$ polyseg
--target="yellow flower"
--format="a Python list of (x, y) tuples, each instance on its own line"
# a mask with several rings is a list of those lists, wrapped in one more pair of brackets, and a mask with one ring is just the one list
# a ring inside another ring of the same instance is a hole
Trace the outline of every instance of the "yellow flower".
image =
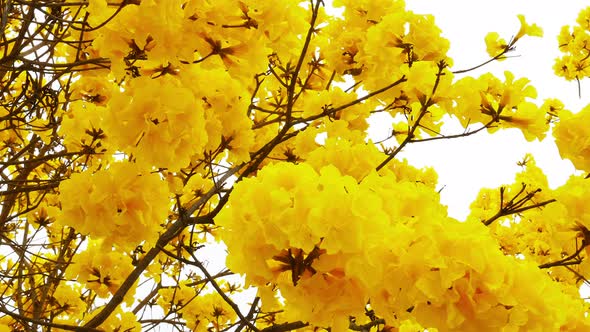
[(543, 35), (543, 31), (540, 27), (535, 24), (530, 25), (526, 23), (524, 15), (518, 15), (518, 18), (520, 22), (521, 26), (519, 30), (513, 39), (513, 42), (515, 42), (522, 37), (526, 35), (531, 36), (542, 37)]
[(109, 139), (117, 148), (133, 155), (141, 166), (148, 168), (152, 166), (166, 168), (175, 171), (187, 166), (195, 155), (200, 155), (208, 140), (205, 117), (204, 101), (197, 99), (194, 93), (188, 88), (181, 85), (181, 81), (168, 75), (157, 79), (142, 77), (132, 80), (124, 92), (114, 95), (108, 105), (108, 111), (105, 116), (105, 131), (110, 132)]
[(579, 26), (587, 31), (590, 31), (590, 7), (586, 7), (580, 11), (576, 20)]
[(62, 315), (66, 315), (70, 318), (81, 318), (83, 315), (86, 308), (85, 303), (81, 300), (80, 295), (82, 293), (82, 289), (77, 284), (69, 285), (64, 283), (60, 283), (57, 287), (53, 294), (55, 301), (56, 311), (62, 311)]
[(505, 81), (503, 89), (502, 96), (499, 102), (499, 111), (504, 108), (509, 109), (519, 104), (525, 100), (525, 98), (537, 98), (537, 91), (533, 86), (529, 85), (530, 81), (529, 79), (523, 77), (515, 80), (515, 76), (509, 71), (504, 72), (505, 77)]
[[(76, 257), (76, 264), (70, 265), (66, 271), (66, 277), (76, 280), (87, 288), (93, 290), (100, 298), (107, 298), (118, 290), (121, 284), (133, 269), (131, 258), (123, 253), (116, 251), (107, 243), (91, 239), (86, 250), (80, 253)], [(133, 294), (136, 292), (134, 287), (127, 294), (125, 299), (128, 304), (133, 303)]]
[(416, 100), (420, 100), (432, 95), (434, 85), (437, 80), (438, 67), (435, 63), (428, 61), (416, 61), (410, 68), (406, 65), (401, 66), (401, 73), (407, 77), (406, 87), (407, 91), (414, 91)]
[(81, 233), (88, 234), (96, 238), (102, 238), (109, 243), (113, 244), (130, 251), (143, 242), (153, 245), (163, 222), (168, 214), (168, 192), (167, 187), (157, 174), (144, 174), (136, 164), (120, 162), (112, 164), (109, 168), (90, 174), (89, 172), (73, 174), (69, 180), (63, 181), (60, 185), (60, 197), (62, 209), (62, 214), (58, 220), (59, 224), (71, 226)]
[(590, 129), (587, 124), (590, 123), (590, 106), (587, 106), (578, 113), (572, 115), (571, 112), (561, 112), (560, 120), (554, 128), (553, 132), (561, 157), (571, 160), (574, 166), (578, 169), (590, 172)]
[[(485, 36), (486, 50), (490, 57), (494, 58), (500, 54), (507, 51), (508, 44), (505, 40), (501, 38), (497, 32), (490, 32)], [(496, 60), (500, 61), (505, 60), (505, 57), (501, 57)]]
[(535, 139), (541, 140), (544, 138), (549, 127), (545, 117), (545, 113), (535, 104), (531, 102), (523, 102), (518, 105), (515, 114), (500, 118), (506, 121), (502, 123), (504, 127), (512, 127), (519, 128), (525, 137), (527, 141), (531, 141)]

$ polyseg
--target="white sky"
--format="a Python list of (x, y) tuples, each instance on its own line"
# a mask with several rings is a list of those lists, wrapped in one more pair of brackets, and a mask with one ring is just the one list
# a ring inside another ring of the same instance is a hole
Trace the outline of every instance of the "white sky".
[[(578, 0), (556, 1), (497, 0), (493, 1), (433, 0), (406, 0), (407, 7), (417, 13), (429, 13), (435, 15), (437, 24), (451, 43), (450, 55), (454, 60), (454, 69), (465, 69), (481, 63), (489, 58), (485, 49), (484, 36), (491, 31), (496, 31), (507, 41), (518, 31), (520, 25), (516, 15), (524, 14), (528, 23), (536, 23), (544, 29), (544, 38), (525, 37), (517, 42), (515, 51), (508, 55), (519, 56), (500, 62), (495, 62), (468, 74), (474, 76), (490, 71), (503, 80), (504, 70), (510, 70), (518, 77), (527, 77), (537, 89), (539, 106), (545, 98), (557, 98), (563, 101), (567, 108), (576, 112), (590, 102), (590, 81), (582, 81), (582, 98), (578, 97), (577, 84), (554, 76), (552, 67), (555, 58), (559, 56), (556, 37), (563, 25), (573, 25), (579, 11), (590, 3)], [(446, 186), (441, 193), (442, 202), (449, 206), (449, 214), (461, 220), (469, 213), (469, 205), (482, 187), (495, 187), (513, 182), (515, 173), (521, 168), (516, 165), (528, 151), (533, 154), (538, 164), (549, 177), (550, 186), (555, 187), (564, 183), (575, 170), (569, 161), (562, 161), (550, 136), (542, 142), (528, 143), (518, 130), (504, 130), (492, 135), (480, 133), (467, 138), (429, 142), (407, 146), (403, 153), (410, 163), (419, 166), (427, 165), (434, 166), (439, 173), (439, 187)]]

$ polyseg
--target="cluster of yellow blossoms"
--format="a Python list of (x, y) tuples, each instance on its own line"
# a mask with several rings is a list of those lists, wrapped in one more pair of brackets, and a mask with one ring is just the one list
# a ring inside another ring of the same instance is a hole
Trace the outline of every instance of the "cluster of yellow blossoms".
[(563, 77), (568, 80), (580, 80), (590, 76), (590, 63), (589, 59), (590, 51), (590, 6), (580, 11), (576, 21), (576, 26), (563, 26), (558, 37), (558, 45), (559, 49), (564, 55), (556, 60), (553, 68), (556, 75)]
[(577, 169), (590, 172), (590, 130), (587, 125), (590, 120), (590, 104), (576, 114), (572, 114), (570, 111), (562, 110), (559, 113), (559, 122), (556, 126), (553, 132), (560, 154), (563, 158), (568, 159), (572, 162)]
[[(345, 8), (341, 17), (332, 17), (315, 1), (284, 0), (280, 5), (266, 0), (162, 0), (124, 1), (118, 5), (102, 0), (89, 0), (87, 15), (84, 52), (61, 52), (59, 61), (77, 61), (94, 57), (108, 59), (110, 67), (80, 72), (71, 82), (71, 94), (58, 114), (60, 125), (43, 139), (58, 137), (65, 153), (85, 155), (64, 165), (66, 178), (45, 201), (27, 214), (37, 228), (46, 227), (50, 238), (64, 228), (81, 234), (63, 277), (72, 281), (52, 288), (52, 310), (60, 310), (55, 322), (83, 325), (103, 308), (78, 294), (86, 292), (108, 301), (119, 291), (147, 249), (161, 251), (140, 274), (158, 285), (157, 300), (149, 302), (178, 317), (192, 330), (226, 330), (238, 320), (236, 310), (218, 293), (184, 275), (186, 265), (198, 266), (194, 254), (211, 234), (228, 246), (227, 267), (246, 276), (246, 284), (258, 287), (262, 302), (255, 314), (273, 312), (285, 322), (300, 321), (338, 332), (357, 324), (384, 319), (390, 331), (413, 331), (426, 328), (430, 331), (589, 331), (588, 308), (576, 293), (582, 277), (590, 277), (586, 251), (590, 241), (589, 180), (576, 176), (561, 188), (550, 190), (545, 177), (531, 158), (512, 186), (483, 190), (472, 206), (472, 213), (464, 223), (449, 217), (436, 189), (436, 173), (431, 169), (416, 169), (396, 156), (407, 144), (445, 137), (441, 126), (449, 114), (469, 131), (475, 123), (490, 131), (517, 127), (528, 141), (544, 138), (553, 120), (560, 119), (553, 132), (562, 157), (570, 159), (578, 169), (590, 172), (590, 133), (587, 128), (590, 106), (574, 115), (555, 99), (536, 105), (537, 92), (527, 79), (505, 72), (503, 80), (490, 74), (464, 78), (451, 71), (452, 61), (446, 54), (450, 46), (431, 16), (406, 11), (404, 0), (338, 0), (333, 6)], [(561, 74), (569, 79), (587, 76), (586, 71), (589, 9), (583, 11), (572, 34), (566, 28), (560, 37), (560, 49), (573, 55), (564, 58)], [(489, 54), (498, 61), (523, 36), (542, 36), (542, 30), (519, 16), (521, 28), (508, 43), (494, 32), (485, 37)], [(135, 314), (119, 307), (99, 326), (104, 329), (141, 329)], [(388, 116), (387, 137), (381, 147), (367, 140), (368, 120), (376, 112)], [(161, 245), (162, 234), (178, 225), (184, 227)], [(124, 300), (129, 307), (135, 300), (135, 285), (127, 290)], [(369, 309), (378, 318), (362, 320)], [(275, 326), (258, 320), (255, 326)], [(176, 285), (162, 286), (171, 279)]]
[(187, 327), (192, 331), (200, 331), (221, 330), (230, 327), (236, 316), (235, 312), (227, 302), (216, 292), (203, 294), (204, 283), (192, 282), (185, 282), (177, 288), (166, 288), (159, 291), (161, 297), (157, 300), (164, 309), (171, 310), (177, 309), (183, 316), (187, 323)]
[(87, 172), (73, 174), (70, 180), (64, 182), (60, 187), (60, 195), (62, 199), (62, 210), (58, 222), (67, 225), (75, 225), (76, 229), (83, 234), (90, 234), (94, 237), (104, 239), (107, 243), (125, 251), (131, 251), (143, 242), (154, 245), (161, 227), (161, 223), (167, 218), (169, 208), (167, 187), (162, 183), (157, 174), (143, 173), (136, 164), (128, 163), (113, 163), (109, 168), (92, 174)]

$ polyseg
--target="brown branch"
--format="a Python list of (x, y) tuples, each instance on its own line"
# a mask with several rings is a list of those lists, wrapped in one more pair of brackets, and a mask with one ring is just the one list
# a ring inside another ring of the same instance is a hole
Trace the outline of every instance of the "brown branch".
[(528, 206), (522, 206), (527, 202), (533, 198), (533, 197), (539, 190), (528, 193), (517, 201), (515, 201), (524, 191), (527, 185), (523, 183), (521, 188), (517, 194), (509, 201), (505, 204), (503, 203), (504, 199), (504, 187), (500, 188), (500, 208), (498, 212), (493, 216), (486, 220), (481, 222), (486, 226), (488, 226), (501, 217), (519, 213), (535, 208), (539, 208), (556, 201), (555, 199), (552, 199), (538, 203), (533, 204)]
[[(260, 300), (260, 297), (256, 296), (250, 307), (250, 309), (247, 315), (246, 316), (247, 321), (254, 319), (254, 316)], [(241, 332), (241, 331), (245, 326), (246, 325), (244, 322), (240, 322), (240, 325), (236, 328), (235, 332)]]
[(456, 138), (467, 137), (477, 133), (483, 130), (484, 129), (488, 128), (496, 121), (492, 120), (486, 124), (481, 127), (471, 131), (466, 130), (466, 131), (460, 134), (445, 135), (441, 134), (440, 136), (424, 138), (422, 139), (413, 139), (409, 142), (411, 143), (417, 143), (437, 140), (444, 139), (451, 139)]
[(10, 190), (0, 191), (0, 196), (6, 196), (21, 193), (39, 191), (53, 189), (59, 186), (60, 182), (54, 182), (49, 184), (34, 186), (25, 186)]
[[(558, 266), (572, 265), (579, 264), (581, 261), (579, 255), (586, 246), (586, 245), (585, 241), (582, 241), (582, 245), (573, 254), (566, 257), (560, 260), (554, 262), (546, 263), (539, 265), (539, 268), (542, 269)], [(573, 259), (576, 259), (576, 261), (572, 262)]]
[(502, 52), (490, 59), (480, 64), (470, 68), (461, 70), (454, 71), (451, 73), (456, 74), (460, 74), (475, 70), (484, 66), (496, 60), (500, 59), (505, 58), (504, 55), (509, 52), (514, 50), (514, 45), (515, 41), (511, 41), (504, 49)]
[(140, 303), (138, 303), (136, 307), (132, 310), (133, 314), (137, 315), (141, 309), (147, 305), (158, 293), (159, 290), (163, 288), (161, 282), (155, 285), (155, 286), (150, 293), (146, 296), (144, 298)]
[(70, 331), (91, 332), (95, 332), (102, 331), (104, 330), (94, 328), (82, 327), (69, 325), (65, 324), (55, 323), (43, 320), (38, 319), (34, 319), (23, 315), (18, 314), (4, 308), (5, 307), (0, 307), (0, 312), (6, 314), (6, 315), (18, 320), (27, 322), (43, 326), (61, 329)]
[(432, 105), (432, 99), (435, 94), (439, 84), (440, 78), (443, 74), (442, 72), (446, 65), (444, 61), (438, 62), (438, 71), (437, 76), (435, 82), (433, 86), (432, 93), (427, 99), (421, 102), (421, 107), (420, 112), (414, 124), (410, 128), (406, 137), (402, 142), (393, 152), (389, 153), (386, 159), (376, 167), (377, 172), (384, 167), (388, 163), (395, 158), (395, 157), (407, 144), (411, 142), (415, 132), (419, 126), (422, 119), (427, 113), (428, 108)]
[(320, 114), (296, 121), (295, 124), (301, 123), (305, 123), (337, 113), (339, 111), (343, 110), (360, 103), (372, 97), (382, 93), (402, 83), (407, 81), (406, 77), (402, 75), (402, 77), (390, 84), (380, 89), (374, 91), (364, 96), (353, 101), (334, 108), (331, 108), (324, 112)]
[(352, 321), (351, 321), (349, 325), (349, 329), (356, 331), (367, 332), (373, 327), (379, 325), (383, 325), (387, 322), (383, 319), (376, 319), (364, 325), (358, 325)]
[(296, 322), (291, 322), (280, 324), (279, 324), (264, 328), (264, 329), (260, 330), (260, 332), (285, 332), (294, 330), (302, 328), (309, 326), (309, 323), (301, 322), (302, 321), (298, 321)]
[(313, 35), (315, 31), (315, 25), (319, 12), (320, 5), (324, 2), (320, 0), (315, 1), (315, 6), (313, 1), (311, 1), (312, 9), (312, 15), (309, 28), (307, 32), (303, 47), (299, 56), (298, 62), (292, 75), (291, 80), (289, 86), (287, 90), (287, 102), (286, 119), (286, 123), (281, 132), (284, 134), (289, 129), (292, 117), (292, 113), (293, 107), (295, 103), (295, 90), (299, 74), (308, 50)]

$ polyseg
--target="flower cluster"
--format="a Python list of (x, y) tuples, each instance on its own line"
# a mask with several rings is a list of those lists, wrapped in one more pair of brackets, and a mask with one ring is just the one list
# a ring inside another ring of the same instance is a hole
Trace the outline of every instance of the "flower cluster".
[(80, 233), (89, 235), (96, 239), (104, 239), (107, 243), (129, 252), (144, 242), (150, 245), (154, 245), (161, 227), (161, 223), (165, 220), (168, 214), (169, 207), (167, 198), (169, 195), (167, 187), (157, 174), (144, 173), (137, 165), (132, 163), (121, 162), (112, 164), (108, 169), (100, 170), (93, 174), (88, 172), (73, 174), (70, 180), (63, 182), (60, 186), (60, 192), (62, 211), (58, 223), (75, 228)]
[[(561, 291), (545, 273), (532, 263), (507, 256), (497, 248), (497, 243), (480, 221), (459, 222), (448, 217), (435, 191), (423, 184), (396, 177), (391, 171), (381, 175), (373, 171), (359, 181), (329, 165), (317, 170), (307, 164), (278, 163), (268, 166), (255, 177), (237, 184), (228, 204), (215, 221), (223, 227), (221, 235), (229, 250), (228, 267), (237, 272), (244, 273), (249, 283), (260, 287), (277, 286), (290, 309), (288, 318), (307, 321), (317, 326), (330, 326), (338, 331), (347, 329), (349, 316), (360, 317), (367, 303), (391, 324), (398, 319), (413, 317), (423, 326), (433, 326), (446, 330), (469, 330), (492, 331), (506, 325), (515, 330), (588, 327), (590, 323), (583, 318), (584, 305), (580, 300)], [(561, 303), (556, 309), (551, 303)]]
[(576, 114), (566, 110), (562, 110), (559, 115), (559, 120), (554, 129), (553, 133), (557, 147), (562, 158), (569, 159), (577, 169), (590, 172), (590, 130), (587, 125), (590, 120), (590, 105), (584, 108)]
[(563, 26), (558, 37), (558, 44), (559, 50), (563, 53), (562, 57), (556, 59), (553, 69), (556, 75), (563, 77), (568, 80), (579, 80), (590, 76), (590, 60), (589, 62), (590, 49), (589, 45), (590, 39), (590, 7), (588, 7), (580, 11), (576, 20), (576, 26)]

